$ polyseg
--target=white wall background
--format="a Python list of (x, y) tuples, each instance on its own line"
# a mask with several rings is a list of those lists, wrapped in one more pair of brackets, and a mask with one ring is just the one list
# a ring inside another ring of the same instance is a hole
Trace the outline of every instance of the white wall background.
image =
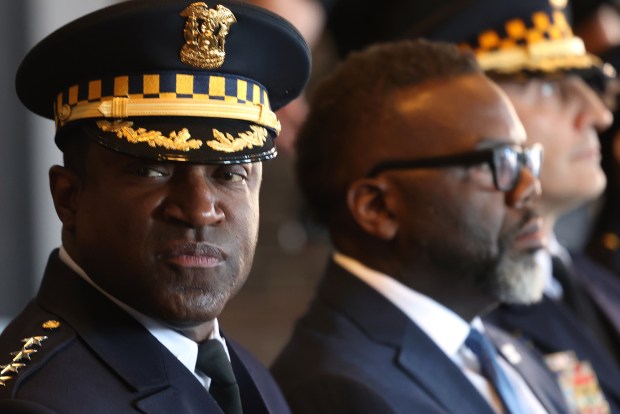
[[(8, 232), (20, 232), (14, 236), (4, 233), (5, 244), (18, 243), (20, 246), (10, 246), (20, 253), (8, 255), (0, 265), (0, 331), (8, 320), (26, 303), (27, 299), (35, 294), (50, 251), (60, 244), (60, 223), (55, 213), (48, 187), (48, 170), (53, 164), (62, 163), (61, 152), (53, 145), (54, 127), (52, 121), (27, 113), (25, 121), (25, 136), (0, 136), (0, 151), (2, 147), (2, 140), (13, 138), (23, 140), (27, 150), (16, 163), (18, 168), (10, 168), (11, 176), (0, 178), (5, 180), (0, 187), (0, 199), (8, 213), (2, 220), (19, 222), (14, 226), (4, 226)], [(9, 65), (16, 68), (23, 55), (35, 44), (56, 29), (76, 18), (121, 0), (18, 0), (23, 2), (25, 13), (6, 2), (0, 3), (0, 13), (5, 13), (9, 24), (14, 26), (15, 30), (7, 29), (8, 33), (16, 33), (15, 37), (25, 35), (24, 39), (6, 39), (13, 44), (22, 43), (23, 51), (4, 56), (6, 51), (0, 51), (0, 56), (10, 60)], [(14, 93), (14, 71), (0, 72), (11, 79), (3, 79), (3, 85), (8, 85), (9, 99), (0, 103), (0, 111), (6, 113), (4, 106), (21, 105)], [(12, 154), (0, 154), (0, 162), (5, 162)], [(11, 119), (0, 118), (0, 124), (11, 123)], [(21, 205), (11, 209), (10, 203), (17, 203), (21, 199)], [(21, 247), (20, 237), (28, 241)], [(23, 236), (22, 231), (30, 233)], [(14, 283), (17, 277), (19, 284)], [(23, 200), (27, 200), (25, 208)]]

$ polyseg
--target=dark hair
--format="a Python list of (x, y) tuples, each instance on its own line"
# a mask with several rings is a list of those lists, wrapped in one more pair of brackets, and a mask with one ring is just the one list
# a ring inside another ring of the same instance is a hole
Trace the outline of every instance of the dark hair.
[(345, 197), (348, 184), (360, 174), (354, 167), (357, 163), (355, 150), (377, 139), (377, 131), (386, 127), (394, 116), (391, 103), (395, 92), (430, 80), (446, 78), (481, 72), (472, 54), (459, 50), (455, 45), (418, 39), (374, 45), (360, 52), (353, 52), (326, 78), (322, 80), (312, 96), (310, 112), (299, 134), (297, 142), (296, 172), (300, 187), (311, 209), (318, 220), (329, 226), (336, 218), (338, 209), (345, 207)]

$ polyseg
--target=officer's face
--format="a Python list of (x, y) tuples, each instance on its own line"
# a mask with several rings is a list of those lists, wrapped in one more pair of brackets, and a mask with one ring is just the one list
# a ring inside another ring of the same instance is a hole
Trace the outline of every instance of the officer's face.
[(99, 286), (118, 299), (141, 312), (174, 326), (189, 326), (212, 319), (218, 315), (227, 301), (243, 284), (250, 270), (257, 238), (259, 213), (259, 193), (263, 166), (259, 163), (235, 165), (197, 165), (140, 160), (108, 150), (98, 145), (91, 145), (86, 162), (86, 175), (82, 187), (75, 195), (75, 223), (73, 233), (77, 262)]
[(503, 81), (500, 85), (508, 95), (525, 127), (529, 143), (540, 142), (545, 149), (541, 179), (543, 193), (542, 204), (545, 214), (558, 215), (582, 203), (598, 196), (603, 190), (606, 182), (604, 174), (600, 167), (600, 151), (597, 131), (607, 128), (611, 121), (611, 115), (602, 102), (595, 94), (580, 78), (574, 76), (552, 81), (535, 79), (525, 83)]
[[(393, 199), (394, 215), (399, 219), (398, 238), (403, 242), (402, 255), (408, 257), (414, 267), (423, 263), (439, 276), (432, 283), (444, 290), (450, 286), (454, 294), (467, 296), (473, 293), (497, 300), (522, 303), (537, 300), (542, 292), (539, 274), (533, 260), (533, 253), (544, 245), (540, 230), (540, 220), (533, 209), (540, 190), (538, 181), (527, 168), (522, 170), (520, 180), (514, 189), (503, 192), (495, 188), (491, 166), (487, 163), (466, 167), (454, 165), (443, 168), (400, 170), (389, 171), (383, 174), (397, 190)], [(388, 131), (402, 143), (394, 148), (392, 157), (402, 157), (408, 154), (410, 159), (457, 154), (510, 145), (519, 146), (525, 143), (525, 134), (522, 126), (507, 99), (489, 80), (478, 75), (460, 77), (438, 84), (430, 84), (428, 90), (416, 89), (403, 94), (397, 106), (410, 121), (402, 129)], [(410, 273), (417, 279), (420, 274), (420, 268), (414, 268)]]

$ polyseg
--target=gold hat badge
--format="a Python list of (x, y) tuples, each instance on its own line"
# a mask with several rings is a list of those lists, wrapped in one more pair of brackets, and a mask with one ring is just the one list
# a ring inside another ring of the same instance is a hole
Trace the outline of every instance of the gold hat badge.
[(199, 2), (191, 4), (180, 15), (187, 18), (184, 30), (184, 36), (186, 43), (182, 48), (180, 53), (181, 61), (198, 68), (207, 69), (213, 69), (221, 67), (224, 62), (225, 56), (225, 41), (231, 25), (235, 23), (236, 19), (233, 13), (228, 9), (221, 5), (217, 5), (215, 9), (209, 9), (205, 3)]

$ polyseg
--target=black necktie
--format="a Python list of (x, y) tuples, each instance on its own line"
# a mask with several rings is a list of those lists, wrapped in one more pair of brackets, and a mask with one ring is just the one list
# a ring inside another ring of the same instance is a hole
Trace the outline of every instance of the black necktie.
[(211, 381), (209, 391), (224, 413), (229, 414), (242, 414), (242, 409), (239, 388), (236, 381), (232, 367), (221, 342), (213, 339), (205, 342), (199, 345), (197, 363), (197, 368), (210, 377)]
[(467, 338), (465, 344), (478, 358), (482, 375), (492, 384), (506, 409), (506, 413), (513, 414), (524, 414), (528, 411), (522, 407), (519, 399), (503, 369), (498, 362), (499, 356), (490, 341), (480, 332), (475, 329), (471, 329)]

